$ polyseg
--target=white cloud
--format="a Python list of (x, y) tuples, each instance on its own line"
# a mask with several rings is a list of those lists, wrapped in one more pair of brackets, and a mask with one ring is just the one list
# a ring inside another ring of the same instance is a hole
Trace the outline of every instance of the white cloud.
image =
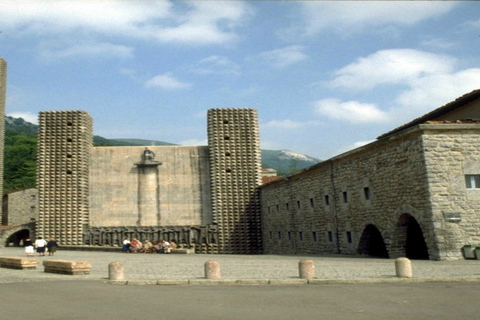
[(221, 56), (213, 55), (199, 61), (196, 65), (192, 70), (197, 73), (202, 74), (240, 74), (240, 69), (239, 65), (233, 62), (225, 56)]
[(24, 120), (33, 124), (37, 124), (38, 126), (38, 114), (36, 114), (29, 112), (11, 112), (6, 114), (9, 116), (16, 118), (23, 118)]
[(390, 50), (382, 50), (363, 58), (359, 58), (356, 62), (346, 66), (335, 72), (335, 77), (331, 84), (334, 87), (342, 87), (350, 89), (370, 89), (382, 84), (398, 84), (411, 82), (413, 80), (426, 75), (447, 73), (452, 71), (456, 60), (451, 57), (410, 49), (392, 49)]
[(146, 82), (145, 85), (148, 88), (154, 87), (158, 87), (165, 90), (174, 90), (187, 89), (191, 87), (191, 83), (182, 82), (174, 78), (170, 73), (166, 73), (166, 74), (156, 76)]
[(377, 105), (362, 103), (355, 101), (351, 101), (343, 102), (337, 99), (322, 99), (324, 100), (319, 100), (314, 103), (314, 110), (320, 115), (335, 119), (344, 120), (353, 123), (361, 124), (362, 123), (374, 123), (378, 122), (381, 123), (388, 120), (388, 115), (376, 106)]
[(65, 47), (56, 49), (57, 45), (43, 44), (41, 46), (40, 52), (43, 58), (52, 58), (56, 59), (60, 58), (85, 57), (100, 56), (110, 58), (116, 57), (117, 58), (132, 58), (134, 49), (130, 47), (108, 43), (99, 43), (89, 42)]
[(412, 25), (427, 19), (443, 15), (451, 10), (458, 4), (451, 1), (352, 1), (307, 1), (301, 2), (301, 16), (304, 24), (302, 28), (305, 35), (314, 35), (327, 29), (331, 29), (345, 33), (354, 33), (363, 31), (366, 27), (372, 27), (377, 28), (389, 25)]
[(184, 2), (150, 1), (57, 1), (50, 0), (38, 1), (18, 0), (16, 1), (0, 1), (0, 13), (4, 35), (18, 36), (32, 34), (43, 36), (59, 34), (73, 34), (115, 36), (165, 42), (176, 42), (200, 44), (216, 44), (231, 41), (237, 38), (235, 28), (253, 13), (248, 4), (241, 2)]
[(295, 121), (288, 119), (284, 120), (273, 120), (266, 123), (261, 124), (261, 127), (264, 128), (286, 129), (288, 130), (293, 129), (300, 128), (308, 126), (316, 125), (318, 123), (315, 121), (301, 122)]
[(456, 61), (453, 57), (409, 49), (396, 49), (394, 50), (382, 50), (346, 66), (335, 72), (335, 78), (330, 82), (330, 86), (358, 90), (373, 89), (382, 85), (396, 85), (397, 93), (392, 95), (388, 109), (383, 109), (373, 104), (365, 104), (354, 101), (344, 102), (334, 99), (326, 99), (315, 102), (315, 109), (319, 114), (334, 119), (343, 120), (355, 123), (370, 122), (390, 122), (399, 124), (422, 115), (449, 102), (466, 93), (479, 88), (480, 80), (480, 68), (474, 68), (455, 71)]
[(308, 56), (302, 52), (305, 48), (304, 46), (300, 46), (296, 45), (264, 52), (260, 53), (260, 57), (275, 67), (283, 67), (299, 62), (308, 58)]

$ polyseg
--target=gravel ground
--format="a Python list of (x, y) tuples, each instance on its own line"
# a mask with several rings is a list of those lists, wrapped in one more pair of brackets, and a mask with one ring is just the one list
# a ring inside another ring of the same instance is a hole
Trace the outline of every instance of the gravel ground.
[[(312, 259), (315, 265), (317, 279), (343, 280), (354, 279), (386, 279), (395, 277), (395, 259), (380, 259), (339, 255), (314, 255), (310, 256), (272, 255), (220, 255), (198, 254), (137, 254), (113, 252), (65, 251), (59, 250), (55, 256), (33, 257), (40, 262), (36, 270), (20, 270), (0, 268), (0, 283), (43, 281), (51, 279), (64, 280), (108, 280), (108, 264), (115, 261), (122, 262), (126, 280), (191, 280), (204, 278), (204, 263), (210, 260), (219, 261), (222, 279), (298, 279), (298, 262), (303, 259)], [(413, 277), (419, 279), (458, 279), (467, 278), (480, 280), (480, 260), (435, 261), (412, 260)], [(89, 275), (74, 276), (45, 273), (43, 269), (42, 260), (67, 260), (90, 261), (92, 265), (92, 269)], [(0, 248), (0, 257), (26, 257), (22, 248)]]

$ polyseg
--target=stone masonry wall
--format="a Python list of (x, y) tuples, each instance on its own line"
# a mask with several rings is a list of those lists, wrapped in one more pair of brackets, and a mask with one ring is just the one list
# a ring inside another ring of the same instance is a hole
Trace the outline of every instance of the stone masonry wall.
[[(432, 205), (434, 230), (433, 235), (439, 250), (440, 259), (457, 259), (461, 257), (461, 248), (465, 245), (480, 245), (480, 187), (470, 189), (466, 187), (465, 175), (480, 175), (480, 130), (477, 125), (457, 124), (450, 124), (430, 126), (423, 136), (425, 155), (427, 165)], [(451, 214), (460, 218), (458, 222), (448, 220)]]
[(8, 219), (8, 225), (15, 225), (29, 223), (38, 219), (38, 189), (32, 188), (8, 194), (8, 205), (7, 212), (4, 212), (4, 214), (8, 214), (7, 221)]
[[(157, 167), (158, 171), (159, 217), (158, 223), (152, 225), (172, 226), (195, 225), (203, 225), (211, 223), (212, 219), (208, 154), (208, 147), (166, 146), (151, 146), (147, 147), (156, 154), (155, 160), (163, 163)], [(139, 219), (139, 170), (135, 164), (141, 160), (141, 156), (145, 147), (95, 147), (92, 151), (90, 167), (90, 226), (95, 227), (130, 226), (137, 226)]]
[[(401, 246), (405, 243), (404, 235), (396, 229), (400, 216), (407, 214), (415, 218), (424, 232), (431, 254), (435, 255), (429, 206), (430, 206), (425, 167), (422, 150), (422, 140), (419, 132), (410, 132), (385, 140), (376, 142), (331, 159), (292, 176), (286, 181), (273, 182), (263, 187), (261, 195), (264, 231), (264, 246), (267, 253), (339, 253), (356, 254), (363, 231), (367, 226), (372, 225), (379, 230), (391, 255), (401, 255)], [(285, 210), (288, 201), (290, 210)], [(288, 235), (289, 230), (293, 236)]]

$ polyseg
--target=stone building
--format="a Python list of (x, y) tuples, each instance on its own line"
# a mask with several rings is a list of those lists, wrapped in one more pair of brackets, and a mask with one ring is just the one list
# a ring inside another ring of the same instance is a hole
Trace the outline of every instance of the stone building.
[(286, 177), (263, 185), (261, 190), (264, 248), (264, 253), (290, 254), (295, 253), (329, 253), (364, 254), (392, 258), (402, 256), (440, 260), (461, 259), (461, 248), (468, 244), (480, 245), (480, 90), (476, 90), (454, 101), (379, 137), (376, 141), (345, 153)]
[(7, 75), (7, 64), (5, 60), (0, 57), (0, 194), (3, 195), (3, 182), (4, 160), (4, 154), (5, 132), (5, 113), (6, 97)]
[(154, 240), (175, 239), (181, 246), (194, 247), (198, 253), (260, 253), (262, 248), (259, 192), (260, 176), (260, 153), (257, 112), (252, 109), (210, 109), (208, 113), (208, 146), (96, 147), (92, 146), (92, 118), (84, 111), (52, 111), (40, 113), (38, 141), (37, 182), (39, 197), (39, 216), (36, 228), (37, 235), (54, 238), (64, 245), (120, 245), (125, 237)]

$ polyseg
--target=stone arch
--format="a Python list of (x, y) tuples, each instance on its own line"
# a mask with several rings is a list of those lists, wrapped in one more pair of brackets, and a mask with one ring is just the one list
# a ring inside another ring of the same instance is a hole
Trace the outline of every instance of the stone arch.
[(416, 219), (412, 215), (405, 213), (399, 216), (394, 230), (391, 251), (395, 253), (395, 256), (402, 256), (411, 259), (424, 259), (428, 260), (430, 256), (429, 255), (428, 250), (422, 229)]
[(358, 247), (358, 253), (371, 256), (382, 258), (390, 258), (383, 238), (381, 233), (376, 226), (372, 224), (368, 224), (364, 229), (361, 236)]
[(0, 229), (0, 247), (14, 246), (18, 246), (23, 245), (22, 241), (26, 236), (34, 237), (35, 233), (35, 222), (25, 224), (21, 225), (10, 226), (6, 226)]

